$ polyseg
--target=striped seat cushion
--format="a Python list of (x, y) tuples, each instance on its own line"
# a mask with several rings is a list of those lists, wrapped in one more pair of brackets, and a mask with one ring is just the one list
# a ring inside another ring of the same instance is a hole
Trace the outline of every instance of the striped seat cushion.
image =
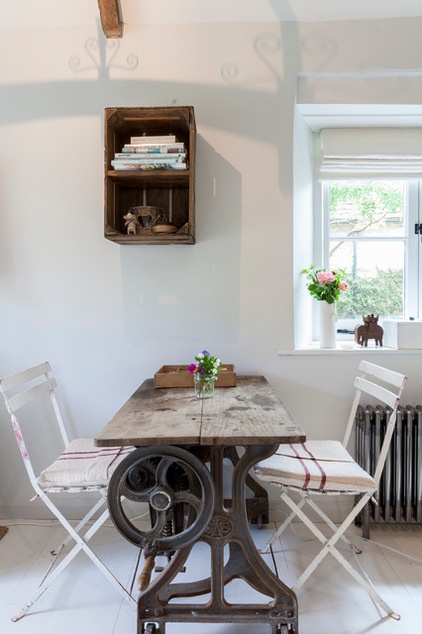
[(305, 443), (280, 445), (275, 454), (255, 465), (255, 472), (258, 477), (274, 484), (289, 486), (301, 489), (322, 492), (366, 492), (375, 491), (377, 487), (372, 477), (357, 464), (340, 442), (336, 441), (308, 441)]
[(117, 466), (126, 455), (133, 451), (134, 447), (98, 447), (94, 445), (93, 439), (74, 439), (66, 449), (51, 465), (41, 472), (37, 479), (38, 484), (44, 489), (55, 487), (80, 487), (107, 486), (111, 475)]

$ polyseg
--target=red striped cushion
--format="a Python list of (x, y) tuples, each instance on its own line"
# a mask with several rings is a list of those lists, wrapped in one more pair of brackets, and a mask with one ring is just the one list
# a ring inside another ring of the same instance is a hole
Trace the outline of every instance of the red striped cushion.
[(357, 464), (340, 443), (333, 441), (310, 441), (300, 444), (280, 445), (276, 453), (267, 459), (260, 462), (255, 466), (255, 473), (262, 479), (271, 483), (319, 492), (364, 492), (376, 490), (375, 480)]
[(51, 465), (41, 472), (37, 479), (38, 483), (42, 488), (55, 487), (74, 487), (107, 486), (111, 475), (117, 466), (126, 455), (133, 451), (134, 447), (95, 447), (93, 439), (74, 439), (66, 449)]

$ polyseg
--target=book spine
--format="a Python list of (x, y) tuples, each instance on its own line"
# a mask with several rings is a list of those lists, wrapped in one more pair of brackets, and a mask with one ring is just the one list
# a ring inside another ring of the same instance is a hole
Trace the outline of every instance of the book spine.
[(142, 159), (146, 159), (154, 161), (162, 160), (171, 160), (183, 158), (184, 160), (186, 157), (186, 152), (172, 153), (174, 152), (168, 153), (148, 152), (144, 153), (136, 152), (121, 152), (114, 155), (114, 160)]
[(170, 143), (166, 144), (164, 143), (162, 144), (125, 144), (123, 148), (123, 153), (160, 153), (158, 154), (167, 153), (175, 153), (184, 152), (185, 148), (184, 143)]
[(168, 143), (173, 143), (177, 141), (175, 135), (165, 135), (149, 136), (136, 136), (130, 137), (130, 144), (147, 144)]
[(143, 171), (154, 170), (179, 170), (179, 171), (188, 169), (186, 163), (163, 163), (159, 162), (155, 163), (139, 163), (124, 162), (113, 165), (114, 170), (119, 171), (135, 171), (139, 170)]
[(138, 157), (132, 158), (134, 157), (128, 158), (116, 158), (111, 161), (112, 164), (116, 164), (128, 162), (133, 163), (145, 164), (152, 163), (170, 163), (168, 164), (177, 163), (185, 163), (185, 157), (164, 156), (159, 158), (149, 157), (138, 158)]

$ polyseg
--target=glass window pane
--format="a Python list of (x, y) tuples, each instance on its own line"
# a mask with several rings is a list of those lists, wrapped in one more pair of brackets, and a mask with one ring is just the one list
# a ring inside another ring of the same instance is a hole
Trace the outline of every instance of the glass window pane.
[(405, 181), (332, 181), (330, 185), (329, 203), (330, 225), (330, 237), (351, 237), (356, 238), (365, 237), (395, 237), (404, 236), (405, 228)]
[(403, 309), (404, 241), (398, 240), (380, 241), (366, 240), (361, 242), (332, 240), (330, 244), (330, 269), (340, 268), (346, 270), (346, 279), (350, 287), (348, 291), (341, 293), (340, 299), (338, 303), (338, 314), (341, 319), (356, 319), (360, 322), (363, 315), (372, 314), (379, 315), (381, 319), (386, 318), (403, 319)]

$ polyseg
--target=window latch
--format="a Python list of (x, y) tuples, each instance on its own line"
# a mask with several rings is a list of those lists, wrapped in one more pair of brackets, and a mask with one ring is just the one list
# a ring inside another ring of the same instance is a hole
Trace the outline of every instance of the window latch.
[(418, 235), (422, 235), (422, 224), (415, 223), (415, 234)]

